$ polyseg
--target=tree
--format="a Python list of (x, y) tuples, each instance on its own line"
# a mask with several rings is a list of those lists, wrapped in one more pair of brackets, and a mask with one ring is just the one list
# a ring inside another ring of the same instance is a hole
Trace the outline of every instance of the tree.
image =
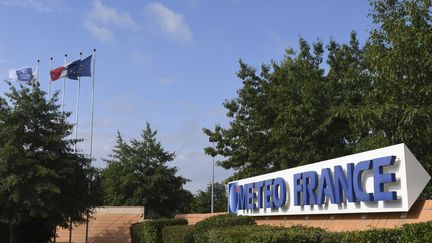
[[(191, 207), (191, 211), (194, 213), (211, 213), (211, 190), (212, 186), (209, 182), (205, 191), (199, 190), (193, 199)], [(225, 184), (218, 182), (214, 183), (214, 212), (227, 212), (227, 198)]]
[(171, 216), (179, 210), (187, 210), (186, 200), (190, 200), (190, 193), (183, 189), (183, 185), (187, 182), (187, 179), (176, 175), (177, 171), (177, 167), (168, 167), (166, 164), (174, 159), (175, 154), (166, 151), (156, 139), (157, 132), (152, 130), (148, 122), (146, 127), (142, 132), (140, 140), (132, 139), (129, 143), (125, 142), (119, 132), (117, 136), (117, 142), (109, 159), (106, 159), (107, 167), (102, 173), (102, 185), (104, 192), (104, 200), (107, 205), (145, 205), (145, 218), (154, 218)]
[(70, 219), (75, 222), (83, 222), (85, 213), (93, 206), (93, 197), (86, 193), (90, 180), (88, 175), (92, 169), (89, 160), (79, 153), (74, 152), (73, 147), (78, 141), (69, 139), (73, 125), (68, 123), (66, 119), (71, 114), (60, 112), (57, 104), (57, 94), (48, 102), (44, 97), (45, 93), (41, 90), (37, 84), (15, 88), (9, 82), (10, 92), (4, 97), (0, 97), (0, 209), (0, 222), (8, 226), (10, 242), (15, 242), (18, 235), (20, 241), (37, 242), (47, 241), (53, 234), (57, 225), (66, 226)]
[[(351, 41), (346, 44), (339, 44), (332, 40), (327, 46), (327, 59), (326, 73), (322, 67), (323, 44), (319, 41), (310, 46), (305, 40), (300, 39), (298, 53), (288, 49), (285, 59), (279, 63), (273, 62), (269, 65), (262, 65), (258, 75), (256, 69), (241, 62), (238, 76), (243, 82), (243, 86), (238, 92), (238, 97), (224, 103), (230, 123), (225, 129), (217, 124), (213, 130), (204, 129), (205, 134), (217, 144), (216, 148), (206, 147), (205, 152), (212, 155), (222, 155), (223, 160), (218, 161), (219, 166), (237, 171), (233, 177), (237, 179), (274, 171), (399, 143), (406, 143), (429, 173), (432, 174), (432, 127), (431, 119), (432, 115), (432, 54), (432, 20), (431, 14), (432, 0), (371, 0), (371, 15), (374, 26), (365, 45), (360, 47), (355, 34), (351, 32)], [(432, 195), (432, 183), (422, 196)]]
[(228, 117), (232, 119), (228, 128), (223, 128), (217, 124), (214, 130), (204, 129), (209, 138), (217, 143), (216, 149), (209, 147), (205, 148), (205, 152), (212, 155), (221, 154), (223, 159), (217, 163), (224, 168), (236, 170), (234, 178), (238, 179), (292, 167), (340, 156), (351, 152), (362, 131), (356, 131), (355, 120), (344, 114), (344, 107), (354, 106), (361, 102), (363, 89), (359, 88), (364, 79), (361, 75), (360, 63), (361, 53), (355, 33), (352, 33), (350, 45), (340, 45), (333, 41), (328, 45), (329, 57), (327, 62), (330, 70), (326, 76), (322, 64), (324, 49), (322, 42), (318, 41), (311, 45), (303, 39), (299, 40), (300, 49), (297, 53), (290, 49), (286, 53), (285, 59), (279, 63), (273, 62), (269, 65), (262, 65), (259, 75), (254, 68), (241, 62), (238, 77), (243, 80), (243, 86), (238, 92), (238, 97), (224, 103)]
[[(432, 119), (432, 41), (432, 18), (431, 14), (432, 0), (375, 0), (370, 2), (373, 9), (371, 15), (374, 26), (365, 49), (366, 64), (373, 84), (374, 90), (365, 96), (367, 105), (371, 107), (368, 113), (361, 112), (369, 118), (368, 123), (372, 132), (371, 138), (365, 141), (362, 147), (369, 148), (394, 144), (405, 142), (428, 172), (432, 174)], [(429, 198), (432, 194), (432, 186), (430, 182), (424, 195)]]

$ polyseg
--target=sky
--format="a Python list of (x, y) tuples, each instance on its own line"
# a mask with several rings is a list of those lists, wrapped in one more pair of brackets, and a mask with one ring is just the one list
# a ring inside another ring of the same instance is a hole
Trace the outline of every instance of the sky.
[[(95, 93), (94, 152), (94, 166), (101, 168), (106, 167), (103, 159), (108, 157), (115, 143), (118, 130), (126, 140), (139, 137), (147, 122), (158, 131), (157, 137), (166, 150), (177, 153), (175, 160), (168, 165), (178, 167), (178, 174), (190, 179), (185, 188), (193, 192), (205, 189), (212, 176), (212, 158), (203, 152), (204, 147), (211, 145), (201, 130), (220, 124), (225, 127), (230, 123), (222, 104), (225, 100), (235, 98), (243, 83), (236, 76), (239, 60), (256, 67), (273, 60), (282, 61), (285, 48), (297, 49), (299, 36), (310, 42), (321, 40), (326, 44), (331, 39), (341, 42), (348, 42), (350, 31), (356, 31), (361, 42), (365, 41), (371, 28), (368, 1), (329, 0), (325, 1), (311, 0), (294, 1), (224, 0), (215, 1), (207, 0), (158, 1), (132, 0), (117, 1), (113, 0), (0, 0), (0, 29), (3, 33), (0, 38), (0, 75), (6, 80), (10, 68), (33, 66), (40, 60), (39, 79), (41, 86), (47, 91), (49, 83), (50, 57), (53, 57), (53, 68), (64, 64), (64, 55), (68, 54), (68, 62), (79, 59), (80, 51), (85, 58), (96, 48)], [(91, 105), (91, 78), (82, 78), (80, 87), (78, 136), (84, 140), (79, 147), (82, 152), (89, 153)], [(75, 112), (76, 106), (77, 84), (76, 80), (65, 80), (65, 110)], [(232, 175), (233, 171), (215, 167), (215, 181), (221, 181)], [(61, 92), (62, 80), (52, 82), (51, 90)], [(0, 82), (0, 91), (2, 95), (9, 90), (5, 82)], [(75, 118), (75, 113), (70, 117), (72, 123)]]

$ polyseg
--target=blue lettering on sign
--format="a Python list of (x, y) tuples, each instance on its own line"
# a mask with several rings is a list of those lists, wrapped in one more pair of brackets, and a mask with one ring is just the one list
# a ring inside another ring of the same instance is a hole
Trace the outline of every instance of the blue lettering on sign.
[(274, 186), (272, 196), (273, 206), (276, 208), (282, 207), (285, 204), (286, 200), (286, 186), (285, 181), (281, 178), (276, 178), (274, 181)]
[(348, 163), (347, 166), (347, 174), (344, 173), (342, 166), (336, 166), (334, 167), (335, 187), (335, 204), (339, 204), (343, 202), (343, 195), (345, 195), (346, 199), (350, 202), (354, 202), (357, 200), (355, 196), (353, 184), (353, 178), (354, 164), (352, 163)]
[(370, 202), (368, 201), (373, 201), (373, 193), (366, 193), (363, 188), (362, 181), (362, 175), (364, 171), (372, 169), (372, 160), (368, 160), (368, 161), (359, 162), (355, 167), (354, 172), (354, 176), (355, 180), (353, 181), (354, 185), (354, 189), (356, 196), (357, 197), (359, 201)]
[(383, 167), (387, 166), (391, 166), (394, 165), (396, 157), (394, 156), (387, 156), (389, 157), (384, 157), (376, 159), (374, 159), (373, 167), (374, 181), (374, 190), (375, 200), (377, 201), (381, 200), (385, 201), (390, 200), (395, 200), (397, 199), (397, 195), (395, 191), (385, 192), (384, 189), (384, 185), (385, 183), (389, 183), (396, 182), (396, 178), (395, 173), (384, 173), (383, 168)]
[[(327, 197), (332, 204), (339, 204), (343, 203), (345, 197), (348, 202), (364, 201), (363, 202), (397, 200), (397, 193), (394, 191), (384, 191), (384, 184), (396, 182), (396, 178), (395, 173), (384, 173), (384, 167), (394, 165), (396, 157), (393, 156), (384, 157), (360, 162), (355, 165), (351, 163), (346, 164), (346, 174), (341, 165), (334, 166), (334, 176), (329, 168), (322, 169), (318, 185), (318, 174), (314, 171), (310, 171), (294, 174), (293, 178), (294, 180), (293, 188), (294, 196), (294, 205), (298, 206), (303, 205), (323, 205)], [(364, 172), (372, 169), (374, 184), (374, 192), (366, 192), (363, 183), (362, 177)]]
[[(365, 202), (397, 200), (397, 195), (396, 191), (385, 191), (385, 184), (396, 182), (396, 178), (395, 173), (389, 173), (384, 171), (385, 167), (394, 165), (396, 158), (395, 156), (388, 156), (371, 160), (361, 161), (354, 165), (354, 163), (347, 163), (345, 169), (339, 165), (333, 166), (333, 174), (330, 168), (323, 168), (319, 176), (316, 171), (308, 171), (294, 174), (292, 189), (294, 197), (293, 202), (295, 206), (308, 205), (323, 205), (327, 198), (331, 204), (340, 204), (346, 201), (351, 202), (356, 202), (361, 201)], [(229, 186), (229, 196), (228, 207), (230, 213), (237, 213), (238, 210), (253, 210), (263, 208), (280, 208), (286, 205), (287, 201), (287, 184), (283, 178), (276, 178), (240, 185), (232, 182)], [(364, 180), (363, 176), (366, 171), (372, 172), (374, 189), (373, 192), (367, 192), (364, 186)]]
[(229, 213), (237, 213), (237, 210), (243, 210), (247, 209), (251, 210), (259, 208), (276, 208), (283, 207), (286, 203), (287, 198), (286, 189), (286, 185), (285, 181), (281, 178), (273, 179), (240, 185), (233, 183), (229, 185)]
[(325, 196), (329, 197), (331, 201), (331, 203), (335, 203), (335, 195), (334, 191), (335, 191), (331, 172), (329, 168), (324, 168), (321, 173), (320, 182), (318, 190), (318, 193), (317, 204), (323, 204), (324, 202)]

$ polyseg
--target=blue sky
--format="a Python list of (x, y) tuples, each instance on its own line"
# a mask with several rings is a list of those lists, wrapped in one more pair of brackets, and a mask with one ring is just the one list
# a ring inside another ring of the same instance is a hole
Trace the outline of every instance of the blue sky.
[[(203, 148), (209, 145), (208, 139), (202, 132), (203, 127), (213, 128), (216, 123), (224, 125), (228, 123), (222, 104), (225, 99), (234, 98), (242, 83), (236, 76), (239, 58), (257, 67), (262, 63), (282, 59), (286, 48), (292, 47), (296, 50), (299, 35), (311, 42), (321, 38), (326, 44), (331, 37), (339, 42), (346, 42), (352, 29), (357, 31), (360, 40), (364, 42), (371, 27), (368, 1), (319, 0), (287, 1), (225, 0), (142, 1), (62, 0), (0, 0), (0, 28), (3, 33), (0, 39), (0, 74), (6, 78), (9, 68), (36, 65), (36, 60), (40, 59), (40, 81), (43, 88), (48, 88), (49, 58), (54, 57), (53, 67), (62, 66), (64, 54), (68, 54), (70, 61), (78, 59), (80, 50), (87, 56), (96, 47), (96, 92), (94, 146), (95, 166), (105, 167), (102, 158), (107, 158), (114, 144), (117, 130), (127, 139), (138, 137), (147, 120), (158, 133), (158, 137), (167, 150), (176, 152), (176, 160), (170, 164), (179, 168), (179, 173), (191, 180), (185, 187), (193, 192), (199, 189), (204, 189), (211, 179), (211, 158), (203, 153)], [(87, 154), (90, 126), (91, 78), (83, 78), (81, 82), (79, 137), (86, 139), (79, 148)], [(67, 79), (65, 97), (66, 110), (74, 112), (76, 105), (76, 81)], [(233, 172), (217, 167), (214, 175), (217, 182), (228, 177)], [(53, 83), (52, 90), (61, 90), (62, 80)], [(7, 91), (7, 85), (0, 81), (0, 93)]]

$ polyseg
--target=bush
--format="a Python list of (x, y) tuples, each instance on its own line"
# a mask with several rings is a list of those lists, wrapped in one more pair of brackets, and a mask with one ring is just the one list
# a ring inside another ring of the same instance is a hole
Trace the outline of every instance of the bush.
[(155, 220), (150, 220), (134, 224), (131, 226), (130, 231), (132, 243), (158, 243), (162, 242), (162, 228), (166, 226), (181, 225), (187, 225), (188, 221), (185, 219), (159, 219)]
[(332, 242), (347, 243), (351, 242), (362, 243), (388, 243), (401, 242), (400, 238), (402, 231), (399, 227), (394, 229), (373, 229), (362, 231), (355, 231), (327, 233), (322, 242), (328, 243)]
[(199, 222), (195, 226), (195, 230), (193, 235), (195, 242), (202, 243), (208, 242), (209, 238), (209, 232), (214, 229), (231, 226), (250, 225), (254, 225), (256, 224), (253, 218), (248, 216), (239, 216), (228, 214), (213, 216)]
[(432, 242), (432, 221), (427, 222), (411, 224), (406, 224), (402, 226), (402, 234), (400, 240), (400, 242), (420, 242), (418, 243), (423, 242), (421, 243), (428, 242)]
[[(54, 235), (53, 226), (49, 225), (47, 221), (43, 219), (33, 218), (29, 218), (25, 221), (23, 221), (18, 225), (16, 226), (15, 231), (15, 243), (27, 243), (48, 242)], [(9, 225), (5, 223), (0, 223), (0, 242), (8, 242), (9, 236)]]
[(345, 243), (349, 242), (364, 243), (374, 242), (381, 243), (389, 243), (398, 242), (403, 243), (407, 242), (414, 243), (419, 243), (432, 242), (432, 221), (427, 222), (411, 224), (406, 224), (399, 228), (389, 229), (374, 229), (363, 231), (355, 231), (335, 233), (327, 233), (324, 242), (336, 242)]
[(193, 235), (194, 229), (194, 225), (179, 225), (175, 226), (169, 226), (165, 227), (162, 229), (162, 233), (163, 243), (194, 243)]
[(227, 242), (232, 243), (240, 243), (244, 242), (253, 243), (272, 243), (305, 242), (321, 242), (322, 238), (326, 233), (323, 229), (310, 227), (298, 226), (293, 226), (288, 228), (280, 227), (251, 225), (253, 226), (240, 226), (228, 227), (211, 230), (209, 233), (209, 243), (223, 243)]

